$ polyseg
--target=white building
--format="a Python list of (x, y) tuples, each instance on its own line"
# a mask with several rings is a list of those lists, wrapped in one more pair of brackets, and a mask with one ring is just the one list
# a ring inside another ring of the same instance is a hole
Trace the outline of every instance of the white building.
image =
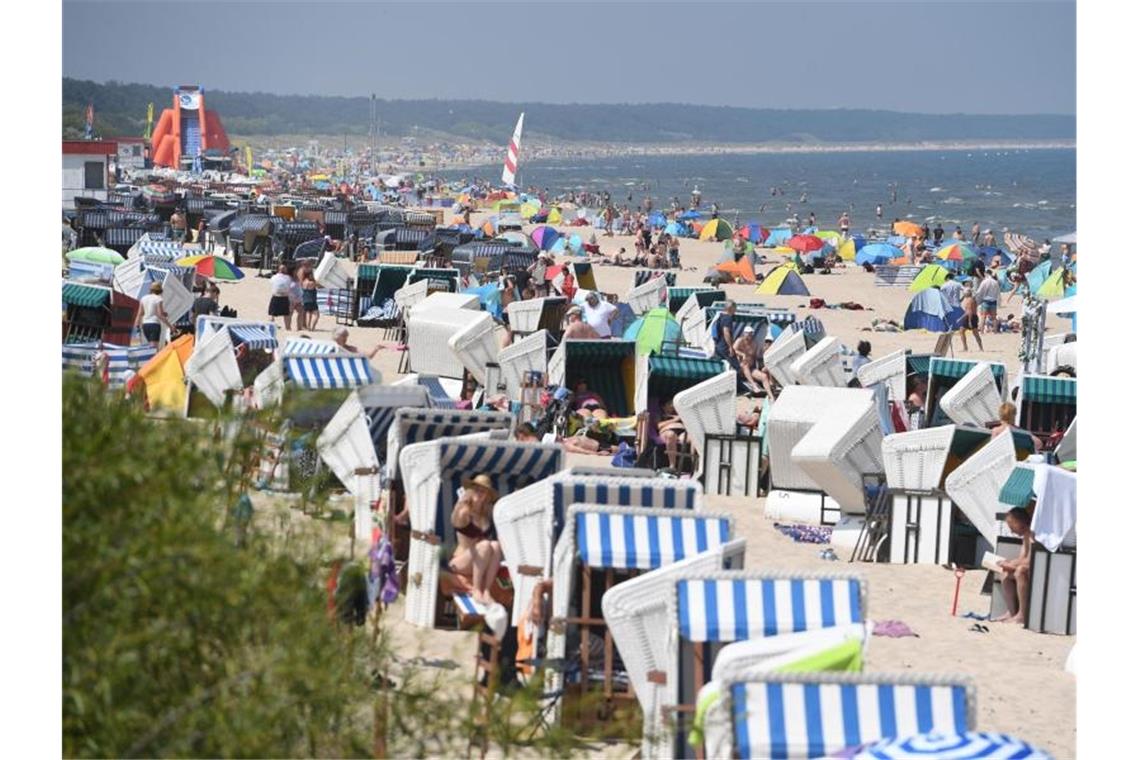
[(87, 197), (106, 201), (109, 177), (109, 167), (118, 150), (117, 143), (110, 141), (93, 141), (62, 141), (63, 165), (63, 207), (73, 207), (75, 197)]

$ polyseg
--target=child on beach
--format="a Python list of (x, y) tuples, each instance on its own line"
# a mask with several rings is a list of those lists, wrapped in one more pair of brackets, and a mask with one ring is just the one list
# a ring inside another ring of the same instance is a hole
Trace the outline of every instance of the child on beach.
[(315, 330), (320, 316), (318, 306), (317, 290), (318, 285), (312, 273), (307, 270), (304, 275), (304, 280), (301, 286), (302, 290), (302, 302), (301, 329)]

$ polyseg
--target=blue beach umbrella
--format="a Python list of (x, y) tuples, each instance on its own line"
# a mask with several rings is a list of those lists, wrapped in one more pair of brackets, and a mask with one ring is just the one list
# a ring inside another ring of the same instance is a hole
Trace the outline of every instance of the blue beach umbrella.
[(964, 313), (961, 308), (952, 306), (945, 295), (938, 288), (929, 288), (915, 294), (907, 308), (903, 321), (904, 330), (921, 329), (941, 333), (950, 332), (957, 329)]
[(867, 264), (876, 265), (884, 264), (903, 255), (903, 251), (895, 246), (883, 243), (873, 243), (865, 245), (857, 251), (854, 261), (859, 265)]
[(702, 215), (698, 211), (692, 210), (683, 212), (677, 217), (681, 220), (691, 220), (700, 219)]
[(655, 228), (661, 228), (666, 227), (667, 223), (668, 223), (664, 215), (659, 210), (649, 214), (648, 221), (649, 226)]
[(782, 244), (791, 239), (793, 233), (791, 229), (786, 227), (778, 227), (772, 229), (764, 243), (769, 246), (777, 246)]
[(952, 758), (956, 760), (1013, 760), (1053, 760), (1049, 754), (1015, 737), (1005, 734), (981, 732), (946, 733), (932, 732), (909, 737), (899, 737), (881, 740), (867, 746), (852, 756), (853, 760), (909, 760), (943, 758)]

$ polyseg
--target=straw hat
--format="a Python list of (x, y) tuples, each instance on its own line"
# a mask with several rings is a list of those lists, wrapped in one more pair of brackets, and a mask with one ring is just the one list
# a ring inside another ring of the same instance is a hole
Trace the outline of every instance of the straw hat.
[(492, 499), (497, 499), (499, 495), (497, 491), (494, 487), (491, 478), (485, 474), (479, 474), (471, 478), (464, 478), (461, 484), (464, 489), (476, 487), (486, 490), (490, 495)]

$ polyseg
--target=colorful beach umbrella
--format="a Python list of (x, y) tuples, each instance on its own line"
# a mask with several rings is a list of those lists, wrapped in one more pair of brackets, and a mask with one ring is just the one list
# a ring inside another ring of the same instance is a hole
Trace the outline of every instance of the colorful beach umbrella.
[(893, 224), (893, 231), (898, 234), (909, 237), (918, 236), (922, 236), (922, 230), (921, 226), (913, 222), (904, 220), (901, 220)]
[(553, 245), (561, 238), (561, 234), (556, 230), (549, 226), (542, 226), (535, 229), (531, 234), (531, 238), (540, 250), (550, 250)]
[(76, 249), (67, 253), (66, 257), (68, 261), (80, 261), (97, 264), (108, 264), (115, 265), (120, 264), (126, 261), (124, 257), (116, 251), (111, 249), (93, 246)]
[(985, 732), (942, 733), (933, 732), (914, 736), (884, 739), (864, 747), (851, 755), (839, 755), (854, 760), (911, 760), (941, 758), (957, 760), (1008, 760), (1014, 758), (1021, 760), (1053, 760), (1049, 754), (1015, 737), (1004, 734)]
[(912, 292), (917, 292), (935, 286), (939, 286), (944, 283), (948, 275), (948, 271), (943, 267), (936, 264), (927, 264), (919, 273), (912, 282), (908, 289)]
[(978, 253), (971, 245), (956, 241), (941, 247), (934, 256), (944, 261), (964, 262), (978, 257)]
[(800, 234), (802, 235), (795, 235), (786, 242), (787, 246), (802, 253), (806, 253), (822, 249), (826, 244), (823, 239), (814, 235)]
[(793, 233), (791, 229), (786, 227), (779, 227), (771, 229), (765, 241), (766, 245), (775, 246), (784, 244), (793, 237)]
[(753, 243), (764, 243), (768, 237), (769, 231), (761, 226), (758, 222), (750, 222), (740, 227), (737, 231), (737, 236), (745, 239)]
[(178, 259), (175, 263), (180, 266), (192, 266), (200, 274), (215, 280), (232, 281), (243, 279), (244, 275), (238, 267), (222, 257), (211, 255), (195, 255)]
[(633, 322), (623, 333), (623, 339), (635, 341), (637, 353), (641, 355), (660, 353), (664, 343), (668, 342), (675, 345), (680, 345), (682, 333), (680, 324), (668, 309), (663, 307), (659, 307), (651, 310)]
[(726, 220), (718, 218), (718, 219), (709, 220), (702, 228), (699, 237), (700, 240), (718, 240), (720, 241), (727, 240), (733, 237), (734, 231), (732, 227)]
[(881, 265), (904, 255), (901, 249), (886, 243), (873, 243), (864, 246), (855, 254), (854, 259), (855, 263), (859, 265), (869, 264), (872, 265)]

